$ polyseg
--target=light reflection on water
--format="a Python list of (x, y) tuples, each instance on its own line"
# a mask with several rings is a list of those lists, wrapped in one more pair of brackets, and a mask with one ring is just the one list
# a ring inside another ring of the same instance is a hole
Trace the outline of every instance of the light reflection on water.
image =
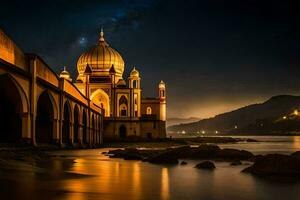
[(246, 143), (230, 144), (220, 144), (219, 146), (223, 148), (235, 148), (242, 149), (250, 151), (255, 154), (262, 154), (275, 153), (288, 154), (292, 153), (296, 151), (300, 151), (300, 136), (248, 136), (234, 136), (232, 137), (245, 138), (252, 138), (258, 140), (259, 142), (250, 143), (244, 144)]
[[(121, 159), (110, 159), (101, 154), (102, 151), (107, 151), (107, 149), (100, 150), (85, 150), (63, 151), (55, 152), (56, 155), (62, 155), (66, 158), (74, 158), (74, 163), (65, 163), (65, 159), (58, 159), (50, 163), (48, 166), (51, 170), (51, 178), (42, 175), (37, 173), (29, 172), (6, 176), (0, 173), (0, 193), (4, 199), (34, 199), (85, 200), (103, 199), (106, 200), (156, 200), (160, 199), (165, 200), (196, 200), (200, 199), (211, 200), (219, 200), (236, 199), (241, 200), (264, 199), (280, 200), (283, 199), (300, 200), (300, 183), (276, 183), (257, 178), (250, 175), (241, 173), (241, 170), (249, 166), (246, 162), (241, 166), (231, 166), (226, 162), (216, 162), (217, 169), (212, 172), (203, 170), (195, 169), (194, 166), (199, 161), (187, 160), (188, 165), (184, 166), (176, 166), (156, 165), (138, 161), (125, 161)], [(285, 153), (289, 153), (299, 149), (300, 143), (299, 137), (273, 138), (268, 137), (260, 138), (254, 137), (263, 142), (250, 144), (225, 144), (220, 146), (247, 149), (252, 150), (257, 153), (280, 152)], [(66, 177), (62, 178), (63, 171), (81, 174), (91, 175), (83, 178), (73, 177)]]

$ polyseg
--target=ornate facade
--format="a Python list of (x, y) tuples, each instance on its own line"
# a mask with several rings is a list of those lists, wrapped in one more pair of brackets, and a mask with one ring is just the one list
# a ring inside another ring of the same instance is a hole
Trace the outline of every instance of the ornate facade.
[(82, 94), (71, 81), (67, 71), (63, 71), (60, 78), (39, 56), (32, 54), (24, 54), (5, 33), (0, 28), (0, 125), (1, 129), (0, 138), (0, 143), (15, 143), (24, 142), (39, 146), (42, 145), (55, 144), (61, 146), (88, 147), (92, 147), (102, 143), (103, 139), (103, 118), (104, 114), (102, 109), (92, 103), (89, 98)]
[[(91, 100), (91, 102), (102, 109), (104, 114), (104, 139), (117, 139), (132, 136), (147, 138), (161, 138), (166, 136), (166, 86), (162, 80), (158, 85), (158, 98), (142, 98), (141, 79), (139, 71), (134, 66), (126, 82), (123, 75), (125, 64), (123, 59), (119, 52), (112, 48), (105, 40), (103, 31), (101, 30), (98, 43), (80, 56), (77, 63), (78, 78), (73, 82), (80, 92)], [(69, 73), (65, 70), (61, 72), (60, 76), (70, 80)]]
[(158, 138), (165, 137), (166, 133), (165, 121), (166, 117), (166, 87), (163, 81), (158, 84), (158, 98), (142, 98), (140, 73), (134, 67), (126, 81), (122, 78), (125, 64), (120, 54), (108, 45), (101, 30), (98, 44), (82, 54), (78, 60), (77, 67), (78, 75), (77, 79), (72, 80), (69, 72), (65, 69), (58, 75), (37, 55), (23, 53), (7, 35), (0, 28), (0, 124), (1, 128), (0, 143), (9, 143), (26, 142), (34, 145), (57, 144), (61, 146), (92, 147), (103, 142), (132, 136), (147, 138)]

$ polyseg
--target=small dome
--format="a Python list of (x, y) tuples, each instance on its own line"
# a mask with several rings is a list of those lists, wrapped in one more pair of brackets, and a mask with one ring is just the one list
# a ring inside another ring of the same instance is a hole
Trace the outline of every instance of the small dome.
[(130, 74), (130, 77), (139, 77), (139, 73), (136, 69), (135, 67), (134, 67)]
[(105, 41), (104, 36), (103, 30), (101, 30), (99, 39), (98, 44), (94, 46), (80, 56), (77, 62), (77, 68), (79, 75), (83, 75), (86, 67), (88, 65), (90, 66), (94, 75), (105, 76), (109, 76), (109, 71), (113, 65), (116, 72), (116, 75), (122, 77), (122, 76), (124, 69), (124, 61), (122, 57), (116, 50), (109, 46), (109, 44)]
[(66, 69), (66, 68), (65, 66), (62, 72), (61, 70), (61, 73), (59, 75), (60, 78), (62, 78), (66, 79), (70, 81), (72, 81), (70, 74)]

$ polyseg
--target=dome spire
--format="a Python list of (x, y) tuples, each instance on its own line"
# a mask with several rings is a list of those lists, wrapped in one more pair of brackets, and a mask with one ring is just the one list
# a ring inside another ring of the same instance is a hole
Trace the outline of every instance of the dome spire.
[(102, 26), (101, 29), (99, 38), (99, 42), (104, 42), (105, 41), (104, 37), (104, 33), (103, 28)]

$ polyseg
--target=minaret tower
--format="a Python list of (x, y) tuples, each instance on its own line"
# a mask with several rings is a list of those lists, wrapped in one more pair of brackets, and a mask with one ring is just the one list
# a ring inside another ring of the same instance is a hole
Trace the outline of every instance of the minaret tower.
[(140, 117), (141, 115), (141, 111), (140, 113), (141, 107), (141, 86), (140, 81), (141, 79), (139, 75), (139, 71), (134, 67), (130, 74), (129, 81), (129, 86), (131, 93), (131, 113), (131, 117)]
[(165, 121), (166, 121), (166, 87), (165, 83), (161, 80), (159, 84), (159, 92), (160, 108), (160, 120)]

